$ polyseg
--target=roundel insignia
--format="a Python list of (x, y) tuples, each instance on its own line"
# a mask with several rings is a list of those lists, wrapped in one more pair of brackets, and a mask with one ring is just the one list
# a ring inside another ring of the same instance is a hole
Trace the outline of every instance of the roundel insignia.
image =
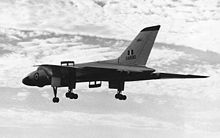
[(34, 79), (37, 80), (39, 79), (39, 73), (35, 73), (34, 75)]

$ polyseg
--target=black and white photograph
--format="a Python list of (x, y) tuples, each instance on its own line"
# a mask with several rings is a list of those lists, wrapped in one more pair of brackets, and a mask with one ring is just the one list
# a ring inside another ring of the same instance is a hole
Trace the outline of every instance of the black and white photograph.
[(0, 138), (108, 138), (220, 138), (220, 0), (214, 0), (0, 0), (0, 134)]

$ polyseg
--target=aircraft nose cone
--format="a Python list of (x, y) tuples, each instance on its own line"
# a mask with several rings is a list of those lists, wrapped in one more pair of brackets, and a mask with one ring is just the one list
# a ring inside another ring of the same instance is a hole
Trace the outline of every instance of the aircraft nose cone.
[(25, 77), (22, 81), (22, 83), (26, 85), (30, 85), (30, 81), (29, 77)]

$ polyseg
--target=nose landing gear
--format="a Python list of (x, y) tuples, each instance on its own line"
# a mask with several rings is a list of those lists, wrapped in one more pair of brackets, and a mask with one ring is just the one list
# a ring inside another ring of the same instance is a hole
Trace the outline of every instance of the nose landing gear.
[(58, 103), (59, 102), (59, 98), (58, 97), (54, 97), (53, 100), (54, 103)]
[(59, 98), (57, 96), (57, 87), (53, 86), (54, 96), (53, 101), (54, 103), (58, 103), (59, 102)]

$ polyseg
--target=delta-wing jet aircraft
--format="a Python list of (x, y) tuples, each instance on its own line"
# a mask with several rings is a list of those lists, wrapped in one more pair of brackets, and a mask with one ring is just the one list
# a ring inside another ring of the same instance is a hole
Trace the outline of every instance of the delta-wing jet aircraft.
[(102, 81), (107, 81), (110, 89), (117, 89), (117, 93), (115, 96), (116, 99), (122, 100), (126, 100), (126, 95), (123, 95), (122, 92), (126, 81), (133, 81), (144, 80), (161, 79), (194, 78), (205, 78), (209, 76), (192, 75), (188, 75), (167, 73), (163, 73), (155, 72), (155, 69), (150, 68), (145, 66), (149, 56), (159, 29), (160, 25), (148, 27), (140, 31), (140, 32), (123, 53), (116, 59), (102, 61), (92, 62), (80, 64), (76, 64), (72, 61), (62, 61), (60, 65), (53, 65), (47, 64), (39, 65), (36, 71), (32, 72), (26, 77), (22, 81), (25, 85), (42, 87), (47, 85), (51, 85), (53, 89), (54, 95), (53, 102), (58, 104), (59, 100), (57, 96), (57, 87), (68, 87), (68, 92), (66, 93), (66, 97), (72, 99), (77, 99), (78, 95), (72, 92), (76, 87), (76, 83), (81, 82), (89, 82), (89, 88), (93, 88), (100, 87)]

